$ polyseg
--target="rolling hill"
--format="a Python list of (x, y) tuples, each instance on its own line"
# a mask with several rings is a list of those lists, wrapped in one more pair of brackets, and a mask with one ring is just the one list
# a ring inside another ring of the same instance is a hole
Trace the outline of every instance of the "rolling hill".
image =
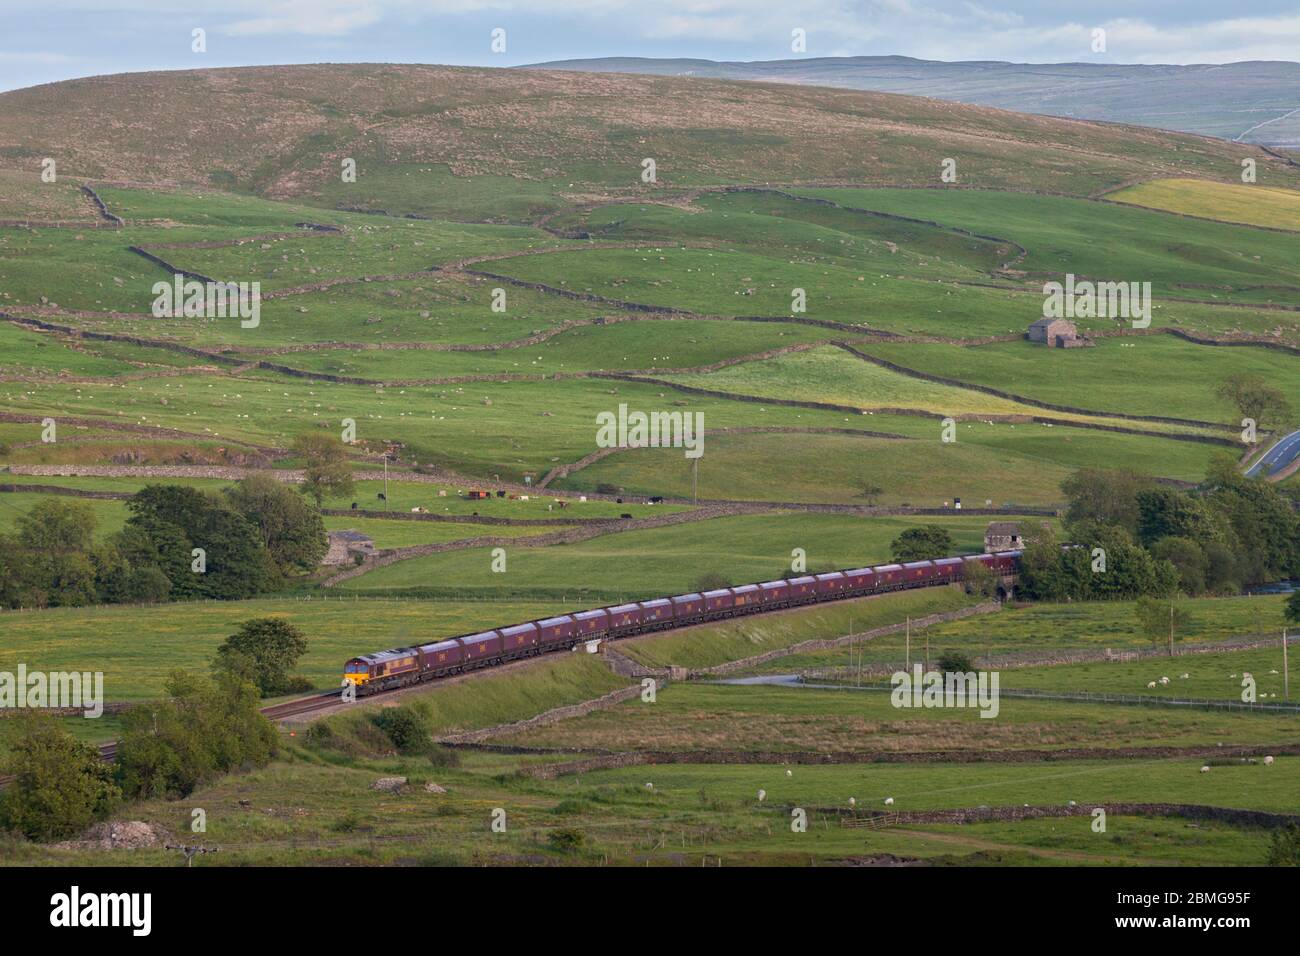
[(538, 68), (703, 77), (803, 84), (916, 95), (1042, 115), (1117, 122), (1209, 135), (1235, 141), (1293, 148), (1300, 145), (1300, 102), (1294, 93), (1300, 80), (1300, 64), (1289, 62), (1242, 62), (1225, 64), (1153, 65), (1074, 62), (1039, 64), (986, 61), (942, 62), (899, 56), (809, 58), (752, 62), (616, 57), (537, 63)]

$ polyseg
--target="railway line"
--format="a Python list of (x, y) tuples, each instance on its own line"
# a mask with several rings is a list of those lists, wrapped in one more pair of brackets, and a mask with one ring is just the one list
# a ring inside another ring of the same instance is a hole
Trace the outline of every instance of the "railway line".
[[(1019, 551), (997, 555), (985, 555), (888, 565), (749, 585), (582, 612), (453, 639), (419, 648), (401, 648), (349, 660), (345, 680), (354, 686), (358, 696), (379, 697), (424, 682), (570, 648), (594, 640), (614, 640), (651, 632), (684, 628), (707, 622), (907, 589), (953, 585), (964, 580), (965, 562), (976, 562), (1001, 575), (1015, 574)], [(343, 687), (260, 708), (262, 716), (278, 721), (335, 707), (343, 697)], [(115, 740), (97, 747), (101, 760), (115, 762), (119, 745)], [(0, 790), (14, 781), (14, 775), (0, 775)], [(401, 662), (401, 668), (390, 669), (391, 662)]]

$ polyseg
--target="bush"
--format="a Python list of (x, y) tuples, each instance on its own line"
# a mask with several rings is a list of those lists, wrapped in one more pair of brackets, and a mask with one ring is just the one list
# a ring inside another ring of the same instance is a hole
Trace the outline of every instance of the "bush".
[(552, 849), (562, 852), (572, 852), (582, 848), (586, 837), (582, 831), (569, 828), (563, 828), (550, 831), (548, 835), (548, 841)]
[(1266, 863), (1271, 866), (1300, 866), (1300, 825), (1292, 823), (1284, 827), (1274, 831), (1271, 842)]
[(16, 734), (2, 769), (16, 778), (0, 797), (0, 823), (33, 839), (54, 839), (71, 836), (109, 813), (120, 800), (121, 792), (112, 779), (112, 770), (94, 748), (80, 742), (48, 715), (28, 714), (15, 719)]
[(451, 748), (433, 743), (426, 754), (431, 766), (443, 768), (455, 768), (461, 765), (461, 757), (459, 752)]
[(693, 585), (694, 590), (700, 592), (728, 587), (731, 583), (725, 575), (717, 572), (709, 572), (696, 579)]
[(427, 746), (429, 734), (425, 720), (409, 707), (395, 707), (381, 709), (372, 719), (375, 725), (385, 733), (399, 753), (411, 753)]
[(971, 657), (958, 652), (946, 652), (938, 659), (938, 667), (941, 673), (969, 673), (975, 670)]

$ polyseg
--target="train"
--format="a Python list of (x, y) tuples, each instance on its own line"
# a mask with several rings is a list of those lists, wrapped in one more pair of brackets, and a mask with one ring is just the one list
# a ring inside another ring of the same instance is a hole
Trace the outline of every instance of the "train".
[(345, 663), (343, 683), (353, 685), (359, 697), (555, 651), (571, 649), (582, 643), (684, 627), (711, 621), (904, 589), (947, 585), (965, 580), (967, 565), (978, 562), (1000, 576), (1016, 572), (1022, 552), (1016, 551), (908, 562), (821, 573), (596, 608), (445, 639), (426, 644), (391, 649), (352, 658)]

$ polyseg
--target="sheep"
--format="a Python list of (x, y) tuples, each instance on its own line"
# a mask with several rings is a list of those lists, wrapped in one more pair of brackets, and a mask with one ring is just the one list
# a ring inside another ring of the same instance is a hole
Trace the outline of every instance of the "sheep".
[(1265, 766), (1272, 765), (1274, 761), (1274, 757), (1270, 755), (1263, 757), (1263, 762)]
[(892, 806), (894, 803), (894, 798), (890, 797), (886, 797), (884, 801), (884, 805), (888, 806)]
[(1204, 765), (1200, 767), (1200, 773), (1208, 773), (1210, 769), (1209, 765)]
[(759, 789), (757, 793), (757, 798), (760, 803), (764, 801), (766, 796), (766, 791), (763, 789)]
[(653, 783), (651, 782), (647, 782), (644, 787), (648, 790), (653, 790)]
[(848, 803), (850, 807), (856, 807), (856, 799), (853, 797), (849, 797)]
[(1149, 689), (1153, 689), (1157, 686), (1155, 681), (1149, 681), (1146, 686)]
[(1070, 807), (1076, 807), (1077, 805), (1076, 801), (1072, 800), (1068, 800), (1070, 801), (1067, 801), (1067, 806)]
[(1190, 675), (1188, 673), (1184, 673), (1180, 675), (1180, 679), (1189, 679)]
[(792, 770), (788, 769), (786, 771), (786, 776), (788, 777), (792, 777)]
[(1159, 679), (1159, 683), (1163, 686), (1169, 684), (1170, 680), (1167, 676), (1163, 676)]

